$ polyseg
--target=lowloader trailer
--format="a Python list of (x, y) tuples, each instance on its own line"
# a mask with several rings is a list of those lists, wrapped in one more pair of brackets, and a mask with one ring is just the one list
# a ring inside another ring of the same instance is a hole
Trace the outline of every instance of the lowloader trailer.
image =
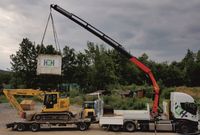
[(91, 120), (88, 118), (81, 119), (79, 118), (72, 118), (71, 120), (67, 121), (44, 121), (46, 120), (42, 121), (25, 121), (13, 122), (6, 125), (7, 128), (12, 128), (12, 130), (19, 131), (23, 131), (30, 130), (34, 132), (38, 131), (42, 129), (60, 128), (75, 127), (81, 131), (84, 131), (88, 129), (91, 123)]

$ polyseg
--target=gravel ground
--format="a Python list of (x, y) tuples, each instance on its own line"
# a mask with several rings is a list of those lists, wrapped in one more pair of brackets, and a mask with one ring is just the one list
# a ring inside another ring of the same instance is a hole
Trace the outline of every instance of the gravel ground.
[[(69, 134), (78, 135), (100, 135), (104, 134), (109, 135), (122, 135), (120, 134), (127, 135), (155, 135), (155, 134), (154, 132), (138, 132), (132, 133), (120, 132), (116, 132), (106, 131), (101, 128), (99, 128), (98, 124), (92, 125), (91, 126), (89, 130), (85, 131), (79, 131), (75, 128), (56, 129), (44, 130), (37, 132), (26, 131), (22, 132), (13, 131), (10, 129), (6, 129), (5, 125), (8, 123), (21, 120), (17, 114), (16, 110), (12, 108), (9, 104), (5, 103), (1, 104), (0, 105), (0, 135), (56, 135), (54, 134), (65, 135)], [(160, 133), (161, 132), (157, 133), (156, 134), (158, 135), (178, 135), (174, 133), (168, 133), (164, 132)], [(80, 108), (76, 106), (74, 106), (70, 109), (74, 112), (76, 112), (80, 110)]]
[(8, 103), (2, 103), (4, 104), (0, 104), (0, 129), (5, 128), (5, 126), (6, 124), (14, 121), (14, 120), (16, 121), (20, 120), (19, 116), (17, 114), (16, 110), (11, 107)]

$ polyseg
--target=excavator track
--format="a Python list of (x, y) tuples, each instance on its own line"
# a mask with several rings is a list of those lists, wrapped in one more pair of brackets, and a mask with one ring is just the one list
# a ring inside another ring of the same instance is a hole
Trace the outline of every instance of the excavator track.
[(74, 115), (70, 112), (62, 112), (58, 113), (52, 112), (54, 113), (41, 113), (35, 114), (35, 116), (33, 118), (34, 121), (56, 121), (54, 120), (58, 121), (62, 121), (66, 122), (72, 120), (70, 119), (74, 118)]

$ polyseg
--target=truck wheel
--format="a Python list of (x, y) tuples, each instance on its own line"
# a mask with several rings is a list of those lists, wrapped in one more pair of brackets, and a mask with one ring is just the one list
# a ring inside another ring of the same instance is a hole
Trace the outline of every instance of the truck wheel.
[(140, 127), (141, 131), (148, 131), (149, 128), (147, 124), (140, 124)]
[(132, 132), (136, 130), (136, 127), (134, 123), (132, 122), (126, 122), (124, 126), (125, 130), (129, 132)]
[(39, 130), (40, 129), (40, 125), (36, 123), (34, 123), (30, 125), (30, 127), (31, 131), (35, 132)]
[(25, 125), (21, 123), (17, 124), (16, 130), (19, 131), (24, 131), (25, 129)]
[(79, 122), (77, 126), (80, 131), (84, 131), (88, 129), (88, 127), (86, 123), (82, 122), (80, 124)]
[(121, 128), (121, 126), (119, 125), (111, 125), (111, 127), (110, 127), (112, 131), (115, 131), (116, 132), (120, 130)]
[(182, 125), (180, 128), (181, 133), (185, 134), (188, 133), (189, 133), (189, 127), (185, 125)]
[(86, 123), (87, 127), (88, 130), (89, 128), (91, 124), (92, 123)]
[(108, 125), (101, 125), (101, 129), (102, 128), (105, 130), (109, 130), (110, 128), (110, 126)]

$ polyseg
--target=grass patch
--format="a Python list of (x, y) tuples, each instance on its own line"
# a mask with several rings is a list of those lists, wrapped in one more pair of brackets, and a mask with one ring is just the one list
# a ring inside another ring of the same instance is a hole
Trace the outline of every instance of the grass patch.
[(0, 103), (7, 103), (8, 102), (5, 96), (4, 95), (0, 95)]

